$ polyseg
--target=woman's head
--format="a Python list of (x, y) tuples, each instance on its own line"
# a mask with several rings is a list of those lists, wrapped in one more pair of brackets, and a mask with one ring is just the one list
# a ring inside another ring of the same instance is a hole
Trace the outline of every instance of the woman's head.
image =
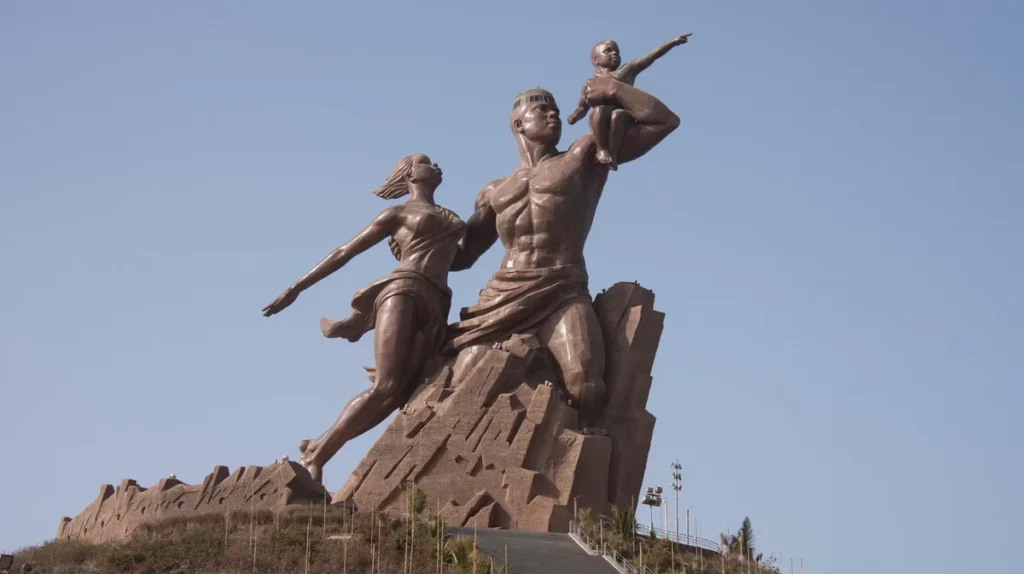
[(442, 172), (436, 163), (432, 163), (428, 156), (421, 154), (404, 156), (397, 163), (383, 184), (373, 193), (385, 199), (396, 199), (409, 194), (413, 186), (422, 186), (427, 191), (434, 191), (442, 180)]

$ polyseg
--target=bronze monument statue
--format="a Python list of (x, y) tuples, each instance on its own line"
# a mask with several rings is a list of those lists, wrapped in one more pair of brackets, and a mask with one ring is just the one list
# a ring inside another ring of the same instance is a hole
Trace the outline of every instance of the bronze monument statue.
[(376, 368), (369, 371), (373, 385), (359, 394), (347, 404), (334, 424), (317, 439), (301, 441), (301, 463), (319, 483), (322, 479), (322, 467), (348, 441), (373, 428), (406, 402), (414, 390), (424, 363), (441, 349), (444, 343), (451, 293), (447, 285), (449, 269), (465, 230), (465, 224), (455, 213), (435, 203), (434, 194), (442, 179), (442, 171), (424, 155), (412, 155), (401, 159), (385, 182), (375, 193), (386, 200), (409, 195), (409, 201), (384, 210), (362, 232), (334, 251), (263, 310), (268, 317), (285, 309), (305, 290), (342, 267), (351, 259), (386, 238), (390, 238), (400, 265), (390, 274), (358, 291), (352, 299), (353, 313), (343, 321), (320, 320), (325, 337), (340, 337), (355, 342), (369, 330), (375, 330), (374, 351)]
[[(634, 85), (637, 76), (655, 61), (669, 52), (672, 48), (687, 43), (690, 34), (683, 34), (666, 43), (644, 56), (628, 62), (620, 67), (621, 58), (618, 44), (611, 40), (602, 41), (593, 47), (591, 53), (591, 61), (594, 67), (595, 77), (611, 77), (629, 85)], [(632, 120), (626, 110), (608, 105), (602, 105), (594, 108), (590, 116), (590, 124), (595, 140), (597, 161), (607, 165), (613, 170), (617, 169), (617, 155), (624, 131)], [(584, 87), (578, 106), (566, 119), (571, 126), (584, 116), (589, 108)]]
[[(583, 249), (609, 172), (609, 165), (598, 160), (596, 138), (591, 133), (579, 137), (565, 153), (556, 148), (561, 136), (561, 121), (554, 97), (543, 89), (530, 89), (515, 97), (510, 126), (519, 146), (520, 166), (507, 177), (490, 182), (479, 194), (462, 243), (451, 269), (468, 269), (499, 237), (506, 252), (500, 268), (481, 293), (478, 303), (462, 310), (461, 321), (451, 326), (447, 350), (458, 350), (471, 345), (499, 342), (513, 334), (535, 332), (559, 366), (566, 392), (578, 407), (584, 428), (598, 426), (604, 393), (605, 346), (589, 292)], [(607, 74), (588, 79), (583, 91), (586, 106), (613, 105), (627, 111), (634, 120), (623, 128), (618, 153), (621, 164), (639, 158), (677, 128), (680, 119), (658, 99)]]
[[(654, 306), (654, 293), (634, 282), (619, 282), (591, 298), (584, 248), (610, 171), (644, 155), (679, 127), (679, 118), (659, 99), (633, 86), (637, 74), (671, 49), (687, 41), (688, 33), (619, 68), (618, 45), (606, 40), (591, 52), (596, 74), (585, 82), (578, 107), (569, 118), (571, 124), (592, 109), (589, 132), (559, 152), (562, 124), (554, 96), (541, 88), (526, 90), (514, 98), (509, 125), (518, 145), (520, 165), (506, 177), (492, 181), (479, 192), (467, 223), (433, 201), (443, 174), (424, 154), (402, 158), (376, 194), (388, 200), (410, 195), (407, 202), (384, 210), (364, 230), (332, 253), (262, 310), (267, 317), (289, 307), (301, 293), (386, 237), (399, 265), (390, 274), (358, 291), (352, 298), (353, 313), (344, 320), (321, 320), (323, 335), (356, 341), (373, 329), (375, 368), (367, 368), (373, 386), (355, 396), (321, 437), (300, 442), (301, 461), (239, 468), (234, 474), (219, 466), (197, 486), (169, 478), (146, 490), (127, 478), (120, 486), (104, 485), (95, 501), (74, 518), (63, 518), (57, 535), (63, 539), (103, 540), (121, 538), (148, 521), (242, 508), (282, 510), (327, 502), (321, 469), (344, 444), (399, 411), (332, 500), (366, 510), (404, 509), (410, 487), (420, 489), (447, 525), (566, 532), (578, 507), (602, 514), (636, 505), (656, 422), (647, 405), (664, 317)], [(460, 321), (446, 325), (451, 303), (448, 272), (468, 269), (499, 239), (505, 252), (501, 266), (487, 282), (476, 303), (461, 310)]]

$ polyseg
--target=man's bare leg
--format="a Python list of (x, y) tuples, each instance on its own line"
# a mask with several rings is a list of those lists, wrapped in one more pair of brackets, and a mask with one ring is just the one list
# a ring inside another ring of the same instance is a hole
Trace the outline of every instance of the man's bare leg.
[(377, 425), (401, 406), (410, 386), (422, 367), (422, 361), (413, 356), (419, 354), (413, 349), (415, 338), (415, 301), (410, 297), (398, 295), (387, 299), (379, 306), (375, 328), (375, 346), (376, 380), (372, 387), (360, 393), (348, 403), (332, 427), (318, 438), (311, 441), (305, 440), (300, 443), (301, 458), (300, 462), (318, 482), (322, 480), (322, 468), (344, 444)]
[(612, 114), (615, 109), (610, 106), (605, 105), (594, 107), (590, 114), (589, 121), (596, 148), (596, 158), (601, 164), (612, 165), (614, 161), (612, 156), (609, 151), (611, 122)]
[(585, 430), (600, 423), (600, 415), (605, 393), (604, 373), (605, 369), (605, 349), (602, 332), (592, 304), (588, 302), (579, 302), (562, 308), (543, 325), (538, 333), (541, 342), (550, 350), (561, 370), (565, 389), (580, 411), (581, 427)]

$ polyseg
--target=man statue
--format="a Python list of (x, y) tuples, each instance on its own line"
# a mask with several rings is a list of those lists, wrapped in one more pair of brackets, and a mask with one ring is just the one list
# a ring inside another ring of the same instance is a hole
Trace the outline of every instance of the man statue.
[[(518, 145), (520, 166), (507, 177), (490, 182), (479, 194), (462, 243), (452, 265), (452, 270), (468, 269), (499, 237), (506, 252), (502, 264), (480, 295), (478, 304), (462, 309), (461, 321), (450, 327), (447, 349), (453, 352), (473, 345), (497, 343), (516, 333), (535, 333), (557, 362), (568, 396), (579, 409), (583, 430), (598, 426), (604, 395), (605, 346), (589, 290), (583, 251), (610, 168), (597, 160), (594, 135), (585, 133), (564, 152), (557, 150), (562, 126), (556, 101), (550, 93), (539, 88), (526, 91), (515, 97), (510, 124)], [(641, 157), (677, 128), (680, 119), (659, 100), (635, 87), (607, 76), (588, 79), (583, 92), (588, 105), (613, 105), (627, 111), (634, 121), (626, 128), (618, 154), (620, 165)]]

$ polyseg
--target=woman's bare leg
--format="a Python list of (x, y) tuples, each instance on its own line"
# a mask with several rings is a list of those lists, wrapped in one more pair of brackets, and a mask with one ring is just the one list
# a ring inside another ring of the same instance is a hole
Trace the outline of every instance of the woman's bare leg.
[(410, 355), (419, 355), (414, 348), (415, 342), (415, 301), (410, 297), (403, 295), (395, 295), (382, 302), (377, 312), (374, 349), (376, 368), (376, 379), (372, 387), (360, 393), (348, 403), (332, 427), (317, 439), (300, 443), (301, 458), (300, 462), (317, 481), (322, 480), (322, 468), (344, 444), (377, 425), (402, 405), (408, 389), (422, 368), (422, 360)]

